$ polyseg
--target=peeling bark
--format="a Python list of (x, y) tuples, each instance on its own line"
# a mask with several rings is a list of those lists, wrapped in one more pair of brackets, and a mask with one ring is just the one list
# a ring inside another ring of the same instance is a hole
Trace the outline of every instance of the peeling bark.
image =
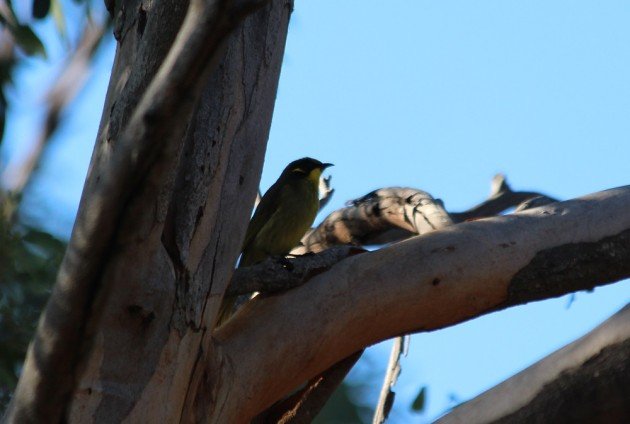
[(316, 228), (312, 230), (302, 238), (301, 246), (293, 250), (292, 254), (302, 254), (306, 252), (318, 252), (335, 245), (345, 244), (356, 245), (382, 244), (381, 234), (394, 230), (407, 236), (411, 234), (422, 234), (439, 228), (443, 228), (453, 223), (449, 215), (444, 208), (441, 201), (433, 198), (430, 194), (420, 190), (409, 188), (395, 188), (377, 190), (351, 202), (350, 206), (336, 211), (331, 214)]

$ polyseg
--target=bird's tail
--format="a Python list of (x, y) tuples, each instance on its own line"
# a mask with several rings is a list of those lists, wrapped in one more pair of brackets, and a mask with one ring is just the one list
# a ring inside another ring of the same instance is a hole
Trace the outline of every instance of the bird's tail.
[(218, 318), (216, 325), (216, 328), (220, 326), (232, 315), (233, 311), (237, 298), (237, 296), (225, 296), (223, 300), (219, 311)]

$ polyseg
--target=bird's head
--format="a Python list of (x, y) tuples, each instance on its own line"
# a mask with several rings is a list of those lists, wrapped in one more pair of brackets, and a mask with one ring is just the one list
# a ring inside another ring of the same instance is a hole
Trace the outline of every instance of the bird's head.
[(299, 159), (292, 162), (288, 165), (283, 172), (283, 176), (290, 178), (307, 178), (316, 185), (319, 185), (319, 181), (323, 170), (334, 165), (330, 163), (323, 163), (315, 159), (304, 157), (306, 158)]

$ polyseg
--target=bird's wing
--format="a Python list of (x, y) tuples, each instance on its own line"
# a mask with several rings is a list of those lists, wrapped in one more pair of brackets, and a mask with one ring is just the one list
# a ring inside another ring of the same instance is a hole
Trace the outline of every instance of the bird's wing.
[(274, 183), (263, 196), (255, 211), (253, 216), (250, 221), (247, 229), (245, 239), (243, 243), (242, 251), (245, 251), (265, 225), (277, 210), (281, 203), (282, 191), (280, 186), (276, 183)]

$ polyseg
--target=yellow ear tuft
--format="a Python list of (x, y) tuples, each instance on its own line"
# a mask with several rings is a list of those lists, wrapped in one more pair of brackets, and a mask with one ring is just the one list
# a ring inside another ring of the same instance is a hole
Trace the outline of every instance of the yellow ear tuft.
[(320, 168), (315, 168), (309, 173), (308, 178), (309, 180), (318, 186), (319, 186), (319, 181), (322, 173), (322, 169)]

